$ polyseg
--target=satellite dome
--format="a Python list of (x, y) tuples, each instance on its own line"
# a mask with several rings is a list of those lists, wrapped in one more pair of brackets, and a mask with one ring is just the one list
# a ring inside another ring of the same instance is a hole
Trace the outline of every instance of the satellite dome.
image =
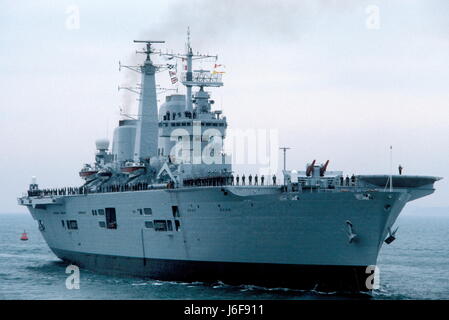
[(109, 140), (105, 138), (100, 139), (96, 140), (95, 145), (96, 143), (96, 149), (99, 150), (108, 150), (109, 146)]

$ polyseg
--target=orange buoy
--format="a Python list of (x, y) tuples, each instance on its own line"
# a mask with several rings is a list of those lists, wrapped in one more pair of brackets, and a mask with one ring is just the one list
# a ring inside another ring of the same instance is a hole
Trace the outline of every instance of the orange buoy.
[(25, 241), (29, 240), (28, 239), (27, 233), (24, 231), (21, 236), (20, 239), (20, 240)]

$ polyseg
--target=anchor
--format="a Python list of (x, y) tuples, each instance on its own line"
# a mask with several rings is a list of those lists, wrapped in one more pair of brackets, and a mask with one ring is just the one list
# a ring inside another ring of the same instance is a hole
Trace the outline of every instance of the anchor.
[(399, 227), (396, 228), (392, 233), (391, 228), (392, 227), (388, 227), (388, 237), (383, 241), (387, 244), (391, 244), (396, 238), (395, 235)]
[(349, 243), (352, 243), (353, 241), (357, 236), (357, 234), (355, 234), (353, 230), (353, 226), (351, 222), (352, 221), (347, 220), (346, 222), (347, 228), (347, 234), (349, 241)]

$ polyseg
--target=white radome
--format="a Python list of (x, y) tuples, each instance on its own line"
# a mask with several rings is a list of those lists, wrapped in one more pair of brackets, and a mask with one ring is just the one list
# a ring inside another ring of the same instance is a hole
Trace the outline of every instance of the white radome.
[(108, 150), (109, 146), (109, 140), (105, 138), (100, 138), (102, 139), (98, 139), (95, 141), (96, 149), (99, 150)]

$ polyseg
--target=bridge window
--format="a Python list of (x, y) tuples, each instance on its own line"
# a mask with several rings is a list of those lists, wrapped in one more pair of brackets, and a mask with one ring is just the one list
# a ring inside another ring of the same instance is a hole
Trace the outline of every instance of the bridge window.
[(105, 210), (103, 209), (98, 209), (98, 214), (100, 215), (104, 215), (105, 214)]
[(99, 221), (99, 227), (104, 228), (106, 227), (106, 223), (103, 221)]
[(144, 208), (143, 211), (144, 209), (144, 214), (147, 215), (152, 215), (152, 209), (150, 208)]
[(65, 228), (65, 221), (63, 220), (61, 220), (62, 227)]

